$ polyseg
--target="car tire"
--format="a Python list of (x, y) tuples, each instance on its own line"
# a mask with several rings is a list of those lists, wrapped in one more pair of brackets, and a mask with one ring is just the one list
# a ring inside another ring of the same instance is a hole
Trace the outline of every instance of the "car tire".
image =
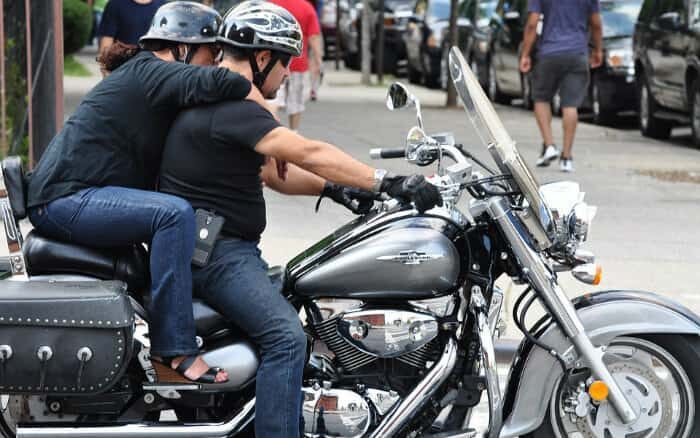
[(611, 125), (616, 119), (616, 112), (605, 105), (603, 100), (601, 98), (600, 91), (600, 87), (597, 79), (594, 78), (591, 83), (591, 89), (590, 93), (591, 97), (591, 108), (593, 115), (593, 120), (596, 125)]
[(483, 79), (482, 68), (481, 70), (480, 64), (478, 60), (473, 53), (470, 58), (470, 62), (469, 64), (470, 68), (474, 74), (482, 88), (485, 92), (487, 90), (485, 82)]
[(489, 60), (488, 64), (487, 77), (487, 94), (490, 100), (493, 102), (501, 104), (509, 104), (510, 100), (507, 96), (500, 91), (498, 85), (496, 78), (496, 72), (492, 60)]
[(562, 111), (561, 104), (561, 98), (558, 92), (557, 92), (552, 99), (551, 104), (551, 112), (553, 116), (561, 116)]
[(440, 73), (433, 71), (430, 67), (433, 61), (428, 53), (423, 52), (421, 55), (422, 68), (423, 72), (423, 77), (425, 81), (425, 85), (429, 88), (435, 89), (440, 87)]
[(360, 70), (361, 66), (360, 54), (358, 53), (354, 53), (348, 52), (344, 57), (345, 66), (350, 69), (353, 70)]
[(522, 74), (521, 77), (521, 94), (523, 103), (522, 104), (524, 109), (532, 110), (534, 106), (534, 102), (532, 92), (532, 82), (530, 74)]
[(639, 109), (638, 113), (640, 130), (643, 136), (658, 139), (668, 139), (671, 133), (672, 125), (670, 121), (661, 119), (654, 116), (657, 109), (657, 105), (650, 91), (646, 77), (642, 73), (642, 78), (639, 89), (638, 95)]
[(692, 139), (693, 145), (696, 147), (700, 147), (700, 80), (695, 80), (692, 84), (690, 90), (691, 90), (690, 101), (690, 111)]
[(408, 79), (409, 83), (414, 84), (421, 84), (422, 82), (422, 76), (421, 72), (416, 69), (415, 68), (411, 63), (410, 60), (407, 65), (407, 69)]

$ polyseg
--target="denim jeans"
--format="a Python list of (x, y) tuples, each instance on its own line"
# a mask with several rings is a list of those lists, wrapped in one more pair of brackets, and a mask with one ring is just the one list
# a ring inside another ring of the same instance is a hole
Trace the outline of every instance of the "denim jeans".
[(279, 285), (273, 284), (267, 276), (268, 267), (262, 258), (256, 242), (234, 239), (223, 239), (218, 241), (207, 265), (202, 268), (193, 268), (193, 279), (195, 294), (203, 298), (207, 303), (250, 336), (260, 352), (262, 362), (257, 372), (256, 385), (256, 408), (255, 425), (256, 437), (271, 438), (285, 438), (298, 437), (301, 408), (301, 388), (306, 349), (306, 338), (297, 311), (281, 294)]
[(55, 239), (93, 247), (111, 247), (147, 243), (150, 249), (151, 297), (149, 308), (149, 334), (152, 346), (151, 351), (154, 355), (165, 356), (192, 355), (198, 352), (195, 339), (195, 328), (192, 307), (192, 292), (191, 259), (194, 248), (195, 221), (192, 206), (183, 199), (167, 194), (120, 187), (97, 187), (83, 190), (29, 210), (30, 221), (41, 234)]

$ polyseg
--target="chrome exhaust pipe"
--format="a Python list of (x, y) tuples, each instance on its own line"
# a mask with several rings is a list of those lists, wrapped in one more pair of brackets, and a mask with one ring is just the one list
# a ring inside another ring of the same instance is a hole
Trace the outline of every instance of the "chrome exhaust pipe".
[(453, 370), (456, 363), (457, 355), (457, 347), (454, 339), (450, 338), (440, 359), (433, 367), (426, 376), (416, 387), (380, 424), (373, 432), (369, 438), (386, 438), (391, 437), (398, 433), (413, 416), (420, 407), (422, 407), (448, 377)]
[(172, 424), (147, 422), (118, 425), (97, 426), (87, 425), (83, 426), (79, 425), (57, 427), (48, 423), (18, 426), (16, 438), (57, 438), (61, 437), (96, 438), (121, 438), (125, 437), (134, 438), (224, 438), (241, 431), (254, 417), (255, 397), (245, 404), (241, 411), (230, 420), (222, 423), (196, 424), (186, 424), (180, 423)]

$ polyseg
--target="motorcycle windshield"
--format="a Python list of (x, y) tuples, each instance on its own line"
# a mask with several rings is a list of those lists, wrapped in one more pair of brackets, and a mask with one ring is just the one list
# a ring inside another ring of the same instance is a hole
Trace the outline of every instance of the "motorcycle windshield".
[(525, 197), (530, 209), (537, 219), (538, 224), (527, 223), (529, 230), (538, 242), (541, 249), (551, 246), (556, 230), (551, 214), (539, 191), (539, 184), (520, 155), (513, 140), (508, 133), (472, 71), (458, 48), (453, 46), (449, 53), (449, 71), (457, 92), (468, 116), (481, 140), (488, 150), (501, 171), (512, 176), (515, 184)]

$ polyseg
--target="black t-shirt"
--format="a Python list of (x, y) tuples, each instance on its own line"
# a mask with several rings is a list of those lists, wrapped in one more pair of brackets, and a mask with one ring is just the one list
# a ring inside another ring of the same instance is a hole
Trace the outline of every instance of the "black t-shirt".
[(264, 156), (253, 150), (258, 142), (271, 131), (280, 126), (270, 113), (255, 103), (248, 101), (231, 101), (190, 109), (182, 112), (173, 124), (167, 139), (162, 158), (159, 186), (160, 191), (176, 195), (188, 200), (195, 209), (200, 208), (215, 212), (225, 218), (224, 234), (248, 240), (258, 240), (266, 225), (265, 204), (259, 170), (264, 163)]
[(147, 4), (141, 4), (137, 3), (133, 0), (110, 0), (105, 7), (99, 29), (97, 35), (101, 37), (105, 36), (110, 37), (128, 44), (136, 45), (140, 37), (147, 32), (153, 17), (158, 8), (164, 4), (164, 0), (154, 0)]
[(224, 68), (190, 66), (179, 63), (162, 61), (149, 52), (142, 52), (118, 68), (91, 90), (50, 144), (29, 178), (28, 204), (31, 208), (89, 187), (118, 186), (152, 190), (155, 186), (163, 147), (170, 125), (182, 108), (230, 99), (242, 99), (250, 93), (251, 85), (247, 79)]

